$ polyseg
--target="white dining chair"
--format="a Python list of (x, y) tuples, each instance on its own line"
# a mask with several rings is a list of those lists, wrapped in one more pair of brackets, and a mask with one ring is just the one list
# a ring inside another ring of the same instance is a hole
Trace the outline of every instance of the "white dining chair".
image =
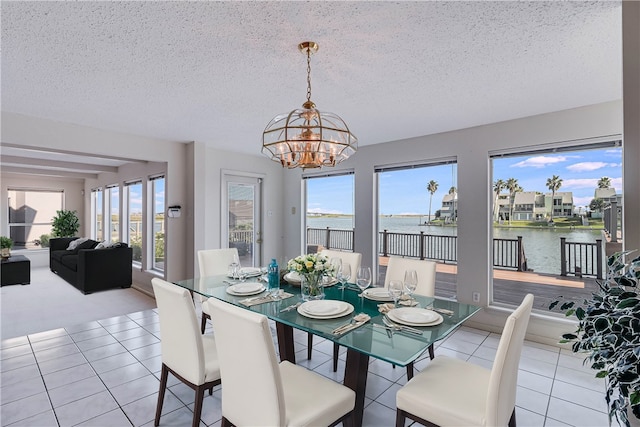
[[(388, 260), (387, 269), (386, 269), (384, 286), (388, 287), (391, 280), (395, 280), (404, 281), (404, 276), (406, 270), (416, 270), (418, 283), (414, 294), (431, 297), (435, 296), (436, 262), (428, 260), (423, 260), (391, 256)], [(406, 366), (408, 379), (412, 378), (414, 374), (414, 366), (413, 362)], [(435, 356), (434, 346), (432, 343), (428, 348), (429, 356), (432, 360)]]
[(220, 378), (220, 370), (214, 336), (201, 334), (198, 327), (198, 321), (192, 297), (189, 291), (158, 278), (152, 278), (152, 285), (158, 309), (160, 321), (161, 352), (162, 364), (160, 383), (154, 426), (159, 425), (169, 372), (196, 392), (192, 426), (197, 427), (200, 423), (201, 414), (204, 395), (204, 390), (209, 390), (210, 396), (213, 391), (213, 387), (221, 383)]
[[(217, 275), (227, 274), (230, 264), (239, 260), (237, 248), (223, 248), (219, 249), (198, 250), (198, 259), (199, 273), (200, 277), (212, 276)], [(202, 305), (201, 332), (204, 334), (206, 327), (206, 320), (210, 318), (210, 313), (206, 312), (206, 308)], [(196, 297), (202, 303), (207, 299), (198, 294)]]
[[(333, 258), (340, 258), (343, 264), (350, 264), (351, 277), (350, 280), (354, 284), (357, 272), (360, 267), (362, 258), (362, 254), (357, 252), (349, 252), (324, 249), (319, 253), (330, 261)], [(334, 343), (333, 348), (333, 372), (337, 371), (339, 351), (339, 345)], [(307, 342), (307, 360), (311, 359), (313, 343), (313, 334), (308, 333)]]
[(278, 362), (273, 340), (267, 318), (263, 315), (210, 297), (204, 304), (209, 306), (212, 317), (213, 330), (218, 344), (218, 351), (223, 382), (222, 393), (222, 427), (233, 426), (239, 427), (268, 426), (333, 426), (344, 421), (345, 425), (351, 425), (355, 400), (355, 391), (309, 370), (286, 361)]
[(404, 427), (406, 418), (427, 426), (507, 426), (516, 427), (515, 404), (518, 368), (522, 347), (532, 308), (534, 298), (532, 294), (527, 294), (518, 308), (507, 318), (491, 370), (456, 358), (439, 356), (429, 363), (426, 368), (405, 384), (396, 394), (396, 427)]

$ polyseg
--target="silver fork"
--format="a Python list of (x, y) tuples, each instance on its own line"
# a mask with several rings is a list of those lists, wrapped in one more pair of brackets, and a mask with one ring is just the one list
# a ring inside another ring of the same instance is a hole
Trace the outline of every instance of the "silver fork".
[(395, 323), (388, 318), (385, 313), (382, 319), (384, 324), (387, 326), (392, 328), (396, 330), (403, 331), (415, 334), (422, 335), (423, 331), (408, 326), (402, 325)]

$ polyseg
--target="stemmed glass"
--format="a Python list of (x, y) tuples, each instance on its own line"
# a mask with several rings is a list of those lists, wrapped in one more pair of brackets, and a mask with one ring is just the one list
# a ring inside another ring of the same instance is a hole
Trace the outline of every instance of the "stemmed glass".
[(338, 275), (341, 267), (342, 266), (342, 262), (341, 258), (337, 257), (334, 257), (330, 259), (330, 264), (332, 271), (332, 278), (338, 279)]
[(338, 277), (337, 277), (341, 284), (340, 290), (341, 289), (345, 289), (346, 285), (346, 284), (351, 277), (351, 273), (350, 264), (346, 263), (343, 263), (338, 271)]
[(392, 280), (389, 282), (389, 286), (388, 290), (391, 297), (393, 298), (394, 302), (394, 307), (397, 307), (398, 301), (401, 297), (403, 293), (404, 285), (402, 281), (398, 280)]
[(361, 312), (363, 309), (364, 300), (364, 296), (363, 292), (371, 283), (371, 269), (368, 267), (360, 267), (357, 272), (356, 279), (356, 284), (361, 290), (360, 296), (361, 300)]
[(414, 270), (406, 270), (404, 277), (404, 286), (409, 297), (410, 303), (413, 299), (412, 295), (415, 291), (417, 287), (418, 282), (417, 277), (417, 272)]

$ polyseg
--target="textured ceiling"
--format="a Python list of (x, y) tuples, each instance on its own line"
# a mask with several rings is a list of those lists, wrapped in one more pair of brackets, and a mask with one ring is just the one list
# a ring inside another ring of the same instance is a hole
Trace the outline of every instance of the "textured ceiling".
[(345, 120), (363, 145), (434, 133), (608, 101), (621, 99), (621, 7), (618, 1), (588, 2), (197, 2), (2, 2), (2, 110), (94, 127), (178, 141), (201, 141), (215, 147), (258, 154), (263, 129), (274, 116), (300, 107), (306, 96), (306, 61), (295, 46), (303, 40), (315, 40), (321, 48), (312, 58), (312, 99), (320, 110), (337, 113)]

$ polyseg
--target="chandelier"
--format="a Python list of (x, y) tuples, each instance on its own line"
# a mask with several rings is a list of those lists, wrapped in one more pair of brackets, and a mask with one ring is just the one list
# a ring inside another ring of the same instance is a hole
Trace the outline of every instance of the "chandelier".
[(301, 109), (295, 109), (289, 113), (278, 115), (270, 121), (263, 133), (263, 142), (262, 153), (289, 169), (299, 167), (303, 169), (312, 168), (319, 168), (323, 166), (333, 166), (345, 160), (357, 151), (357, 139), (349, 130), (345, 122), (337, 114), (320, 112), (311, 100), (310, 60), (311, 54), (317, 52), (319, 46), (314, 42), (308, 41), (298, 44), (299, 50), (307, 56), (307, 100), (303, 104)]

